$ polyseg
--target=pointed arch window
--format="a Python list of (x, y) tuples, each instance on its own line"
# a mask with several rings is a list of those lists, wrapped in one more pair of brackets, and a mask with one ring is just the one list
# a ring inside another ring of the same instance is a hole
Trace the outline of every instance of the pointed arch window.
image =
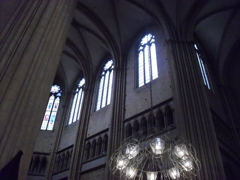
[(197, 45), (195, 43), (194, 46), (196, 53), (197, 57), (201, 72), (202, 76), (205, 86), (208, 86), (206, 87), (210, 90), (211, 88), (209, 79), (208, 74), (207, 68), (202, 58), (202, 55)]
[(41, 130), (53, 130), (53, 128), (55, 121), (56, 117), (60, 102), (60, 99), (62, 92), (59, 85), (54, 85), (51, 87), (49, 100), (47, 106), (43, 120), (41, 127)]
[(84, 95), (85, 79), (84, 78), (79, 81), (78, 86), (75, 91), (74, 94), (74, 96), (72, 104), (70, 116), (68, 124), (69, 124), (69, 125), (78, 120), (79, 120), (82, 106), (83, 99)]
[(110, 104), (111, 98), (112, 85), (113, 77), (113, 69), (114, 67), (113, 60), (109, 60), (105, 65), (101, 73), (99, 86), (98, 93), (97, 101), (96, 110), (97, 111), (105, 106)]
[(139, 45), (138, 52), (138, 87), (140, 87), (150, 82), (150, 81), (155, 79), (158, 78), (158, 74), (157, 59), (156, 53), (155, 36), (151, 34), (146, 34), (142, 39)]

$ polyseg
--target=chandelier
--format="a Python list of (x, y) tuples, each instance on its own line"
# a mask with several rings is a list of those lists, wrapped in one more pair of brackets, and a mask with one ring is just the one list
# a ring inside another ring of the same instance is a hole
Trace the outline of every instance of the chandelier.
[(151, 134), (149, 134), (145, 131), (135, 134), (128, 138), (124, 140), (120, 147), (113, 153), (109, 161), (109, 165), (111, 173), (116, 176), (122, 179), (146, 180), (155, 180), (158, 178), (162, 180), (168, 180), (184, 178), (190, 178), (197, 175), (200, 169), (200, 162), (196, 156), (196, 152), (192, 145), (188, 141), (183, 138), (178, 136), (171, 132), (163, 133), (155, 130), (151, 130)]

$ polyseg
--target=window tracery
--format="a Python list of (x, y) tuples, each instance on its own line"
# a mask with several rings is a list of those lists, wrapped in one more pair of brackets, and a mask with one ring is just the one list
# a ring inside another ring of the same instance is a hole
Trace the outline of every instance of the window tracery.
[(84, 78), (79, 81), (78, 86), (75, 91), (74, 94), (74, 96), (72, 104), (70, 116), (68, 124), (69, 124), (69, 125), (78, 120), (79, 120), (82, 106), (83, 99), (84, 95), (85, 79)]
[(98, 91), (97, 103), (96, 110), (97, 111), (102, 108), (110, 104), (111, 98), (112, 85), (113, 77), (113, 69), (114, 67), (113, 60), (109, 60), (104, 66), (100, 76), (100, 81)]
[(49, 100), (47, 106), (43, 120), (41, 127), (41, 130), (53, 130), (54, 125), (55, 121), (59, 106), (60, 102), (60, 99), (62, 92), (59, 85), (54, 85), (51, 87)]
[(139, 45), (138, 52), (138, 87), (140, 87), (144, 85), (157, 78), (159, 78), (158, 77), (157, 58), (156, 53), (155, 36), (151, 34), (146, 34), (142, 39)]

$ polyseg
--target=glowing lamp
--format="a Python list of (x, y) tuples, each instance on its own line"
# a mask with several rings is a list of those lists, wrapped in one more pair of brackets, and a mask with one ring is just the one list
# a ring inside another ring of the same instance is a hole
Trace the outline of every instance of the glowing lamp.
[(187, 158), (180, 161), (181, 166), (182, 166), (185, 171), (191, 171), (193, 168), (193, 164), (192, 160), (188, 157)]
[(174, 148), (174, 154), (177, 156), (182, 159), (185, 159), (186, 155), (188, 155), (188, 151), (186, 145), (184, 144), (178, 144), (180, 145), (176, 145)]
[(130, 179), (134, 179), (137, 174), (137, 169), (133, 167), (127, 167), (126, 170), (126, 178)]
[(128, 144), (126, 148), (126, 157), (127, 155), (128, 159), (131, 159), (138, 155), (139, 151), (140, 151), (140, 147), (138, 145), (134, 144)]
[(156, 138), (150, 142), (150, 146), (152, 150), (153, 153), (156, 154), (162, 154), (164, 152), (165, 144), (163, 140), (159, 138)]
[(169, 168), (168, 173), (171, 179), (176, 179), (180, 178), (180, 172), (178, 168), (176, 167), (174, 167), (170, 169)]
[(116, 168), (120, 170), (126, 169), (125, 168), (129, 162), (129, 161), (126, 157), (122, 155), (123, 156), (119, 156), (117, 159)]
[(148, 171), (147, 173), (146, 171), (147, 179), (148, 180), (156, 180), (158, 172), (156, 172)]

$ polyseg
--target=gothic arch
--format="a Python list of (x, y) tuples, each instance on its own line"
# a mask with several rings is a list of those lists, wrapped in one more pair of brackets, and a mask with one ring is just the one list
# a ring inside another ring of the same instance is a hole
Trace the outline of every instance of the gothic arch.
[(165, 116), (166, 120), (165, 123), (166, 121), (166, 126), (169, 127), (175, 126), (174, 125), (174, 116), (172, 107), (168, 105), (165, 109)]
[(94, 158), (96, 155), (96, 141), (95, 138), (92, 142), (91, 151), (91, 158)]
[(44, 174), (46, 169), (47, 164), (47, 160), (46, 157), (42, 157), (40, 164), (39, 173), (40, 174)]
[(165, 124), (164, 115), (161, 109), (160, 108), (157, 112), (156, 117), (156, 121), (157, 127), (161, 130), (165, 129), (166, 124), (165, 126)]
[(148, 129), (149, 133), (154, 129), (156, 128), (156, 121), (155, 117), (153, 113), (150, 113), (148, 116)]
[(102, 154), (102, 145), (103, 145), (102, 141), (102, 137), (98, 137), (97, 146), (97, 150), (96, 155), (98, 156)]
[(139, 131), (140, 129), (138, 120), (135, 120), (133, 124), (133, 135), (137, 133), (139, 133)]
[(85, 160), (88, 160), (90, 158), (90, 154), (91, 144), (90, 142), (87, 142), (85, 148)]
[(105, 134), (103, 140), (103, 152), (102, 150), (103, 155), (106, 155), (107, 154), (108, 144), (108, 134)]
[(147, 132), (148, 128), (147, 121), (145, 117), (142, 117), (141, 119), (140, 130), (143, 136), (143, 138), (146, 138), (147, 136)]
[(126, 126), (125, 130), (126, 136), (125, 135), (126, 138), (131, 137), (133, 133), (132, 129), (133, 129), (131, 124), (129, 122)]

